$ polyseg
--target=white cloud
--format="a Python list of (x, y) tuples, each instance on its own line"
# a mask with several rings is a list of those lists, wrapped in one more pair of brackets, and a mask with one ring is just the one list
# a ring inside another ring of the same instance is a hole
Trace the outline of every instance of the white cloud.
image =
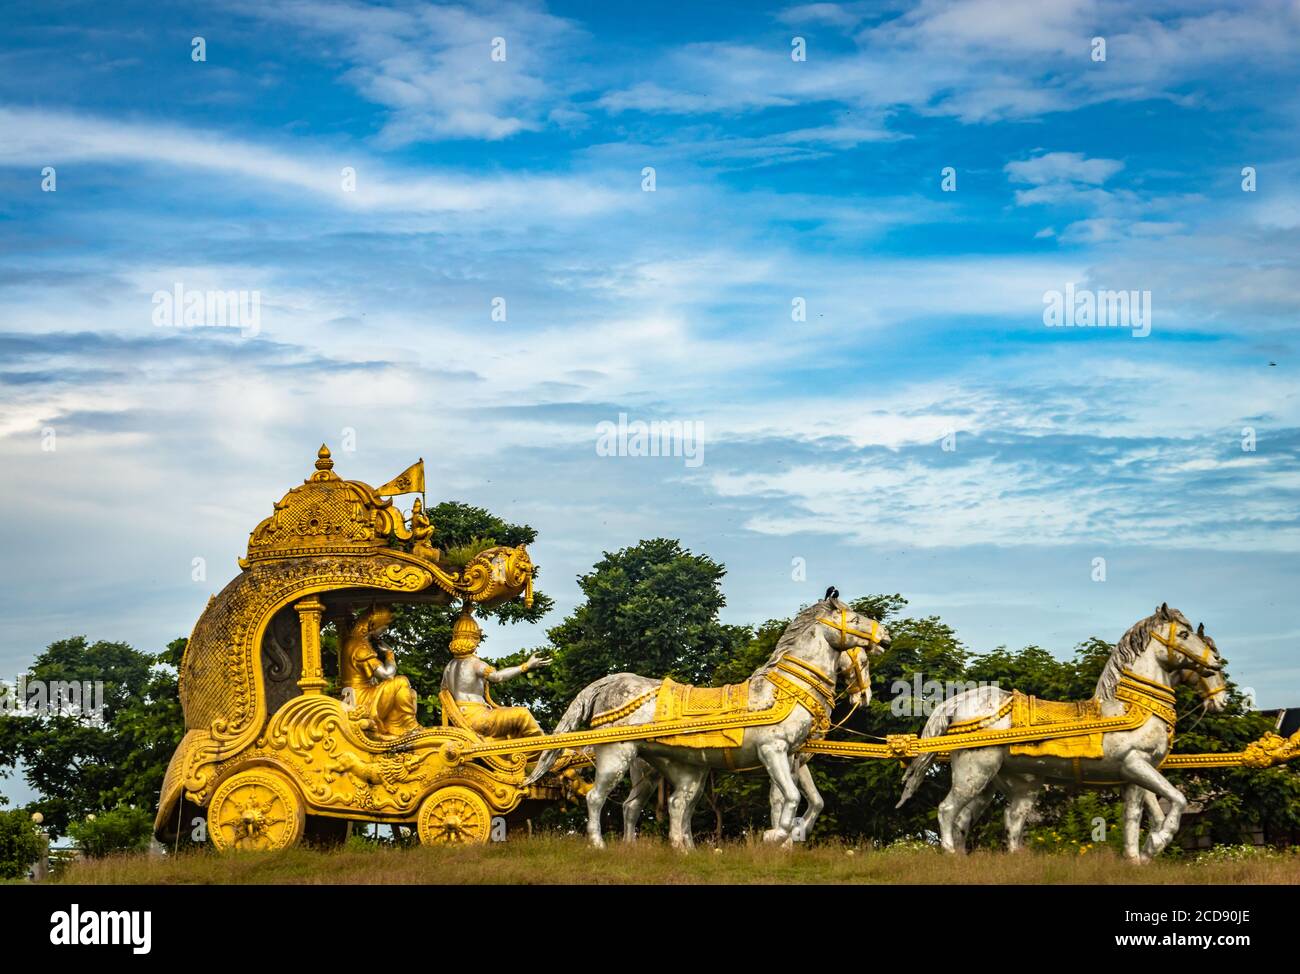
[[(318, 145), (290, 150), (218, 132), (162, 123), (114, 121), (75, 113), (0, 107), (0, 128), (7, 136), (0, 144), (0, 165), (54, 165), (90, 161), (115, 162), (149, 168), (160, 166), (207, 172), (309, 196), (314, 203), (326, 203), (339, 208), (391, 214), (472, 214), (495, 210), (509, 213), (513, 219), (544, 215), (555, 218), (586, 217), (625, 204), (636, 196), (629, 192), (618, 192), (591, 178), (516, 174), (481, 178), (448, 171), (404, 170), (382, 163), (367, 153), (347, 147), (327, 148)], [(344, 191), (343, 167), (352, 167), (356, 173), (355, 191)]]
[[(291, 27), (299, 33), (322, 36), (338, 46), (352, 66), (343, 75), (363, 96), (389, 112), (378, 141), (389, 146), (443, 139), (479, 139), (495, 141), (544, 127), (565, 92), (554, 76), (554, 66), (565, 64), (569, 51), (584, 35), (574, 23), (549, 13), (537, 2), (500, 2), (484, 4), (414, 4), (393, 8), (364, 3), (303, 1), (281, 4), (249, 4), (242, 8), (248, 15)], [(565, 109), (556, 120), (570, 125), (580, 121), (580, 113)], [(498, 38), (502, 43), (494, 60), (494, 43)]]
[[(1184, 86), (1226, 64), (1285, 64), (1300, 41), (1300, 13), (1294, 5), (1278, 0), (1231, 11), (1092, 0), (928, 0), (897, 14), (864, 4), (816, 4), (792, 7), (777, 16), (790, 28), (829, 26), (846, 34), (857, 49), (845, 54), (839, 45), (818, 46), (814, 35), (806, 63), (791, 63), (788, 49), (777, 42), (766, 48), (736, 43), (688, 44), (667, 56), (651, 81), (638, 81), (605, 95), (599, 103), (609, 110), (680, 114), (754, 112), (778, 106), (836, 103), (875, 116), (900, 107), (975, 123), (1031, 118), (1109, 101), (1132, 101), (1159, 98), (1185, 102)], [(1091, 39), (1098, 34), (1107, 38), (1107, 61), (1091, 62)], [(1230, 99), (1233, 92), (1220, 88), (1217, 96)]]
[(1124, 164), (1118, 160), (1099, 158), (1089, 158), (1078, 152), (1045, 152), (1023, 160), (1014, 160), (1006, 164), (1004, 169), (1012, 180), (1038, 187), (1058, 184), (1100, 186), (1121, 170)]

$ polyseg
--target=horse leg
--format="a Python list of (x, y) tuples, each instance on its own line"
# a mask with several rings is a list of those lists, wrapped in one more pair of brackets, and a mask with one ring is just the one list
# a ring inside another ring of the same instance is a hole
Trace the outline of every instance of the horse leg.
[(763, 744), (759, 748), (759, 757), (781, 795), (779, 814), (773, 817), (772, 828), (764, 834), (765, 841), (778, 841), (788, 847), (793, 843), (792, 832), (799, 801), (799, 789), (792, 772), (788, 746), (784, 740)]
[(965, 848), (970, 829), (984, 812), (997, 793), (997, 782), (993, 782), (960, 812), (954, 826), (955, 833), (954, 838), (957, 845)]
[(941, 844), (944, 850), (951, 853), (965, 853), (964, 837), (959, 845), (957, 825), (963, 810), (981, 795), (1000, 770), (1003, 755), (999, 748), (983, 748), (955, 752), (951, 758), (952, 782), (950, 790), (939, 806), (938, 815)]
[(779, 819), (785, 801), (785, 797), (777, 783), (775, 778), (770, 778), (769, 785), (769, 801), (770, 821), (775, 822)]
[(1159, 828), (1150, 831), (1140, 858), (1145, 861), (1156, 856), (1165, 849), (1179, 828), (1182, 812), (1188, 802), (1184, 795), (1147, 762), (1145, 756), (1136, 751), (1130, 753), (1121, 766), (1121, 774), (1131, 783), (1139, 785), (1170, 802), (1170, 808)]
[[(791, 763), (791, 770), (799, 789), (808, 805), (802, 816), (797, 816), (792, 827), (792, 834), (795, 842), (804, 841), (812, 826), (824, 806), (824, 802), (807, 767), (807, 757), (796, 756)], [(769, 792), (769, 805), (772, 821), (779, 819), (785, 798), (776, 781), (771, 780)]]
[(624, 838), (625, 842), (634, 842), (637, 837), (638, 824), (645, 801), (654, 789), (656, 784), (656, 777), (647, 762), (638, 758), (631, 763), (631, 789), (623, 804)]
[(1020, 852), (1023, 848), (1023, 838), (1024, 828), (1029, 814), (1033, 809), (1038, 789), (1034, 784), (1022, 781), (1017, 784), (1008, 782), (1008, 801), (1004, 818), (1009, 852)]
[(802, 815), (796, 818), (793, 829), (794, 841), (805, 841), (819, 815), (824, 808), (824, 801), (814, 781), (807, 759), (796, 760), (795, 773), (796, 781), (807, 803), (807, 807)]
[(1154, 793), (1143, 789), (1142, 794), (1144, 804), (1150, 820), (1150, 829), (1159, 829), (1163, 824), (1165, 816), (1164, 810), (1161, 806), (1158, 799)]
[(691, 814), (703, 790), (703, 785), (708, 773), (708, 768), (679, 764), (668, 764), (664, 770), (672, 785), (672, 790), (668, 800), (670, 844), (681, 851), (690, 851), (694, 846), (691, 825)]
[[(1126, 784), (1124, 788), (1123, 833), (1123, 858), (1137, 862), (1140, 858), (1140, 843), (1144, 796), (1149, 796), (1154, 799), (1152, 794), (1136, 784)], [(1152, 829), (1159, 828), (1158, 824), (1153, 822)]]
[(683, 830), (687, 850), (692, 850), (695, 846), (693, 839), (693, 813), (705, 791), (709, 769), (700, 769), (700, 775), (689, 785), (687, 797), (687, 806), (684, 811), (683, 818)]
[(627, 743), (616, 743), (598, 746), (594, 749), (595, 771), (594, 783), (586, 797), (588, 816), (587, 835), (594, 848), (605, 848), (601, 828), (601, 816), (605, 802), (613, 788), (621, 779), (636, 756), (635, 744)]

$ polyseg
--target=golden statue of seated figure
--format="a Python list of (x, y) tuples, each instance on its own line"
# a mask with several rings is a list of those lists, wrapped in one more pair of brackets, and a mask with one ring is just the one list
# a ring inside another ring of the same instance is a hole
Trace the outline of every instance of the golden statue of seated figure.
[(550, 665), (550, 660), (535, 655), (521, 665), (499, 669), (494, 668), (475, 654), (483, 635), (468, 602), (454, 624), (450, 644), (453, 659), (444, 670), (441, 697), (444, 707), (453, 706), (458, 709), (465, 725), (482, 736), (496, 738), (515, 738), (540, 736), (543, 732), (528, 708), (517, 706), (499, 706), (491, 700), (489, 684), (505, 682), (536, 668)]
[(416, 714), (417, 696), (406, 677), (397, 674), (394, 652), (375, 641), (393, 620), (393, 611), (389, 605), (377, 605), (363, 612), (350, 627), (343, 641), (340, 656), (340, 680), (346, 698), (351, 691), (353, 714), (368, 735), (377, 738), (395, 738), (420, 729)]
[(434, 562), (439, 561), (440, 553), (433, 543), (432, 538), (435, 531), (420, 499), (416, 498), (413, 505), (410, 520), (410, 527), (413, 543), (412, 552), (418, 556)]

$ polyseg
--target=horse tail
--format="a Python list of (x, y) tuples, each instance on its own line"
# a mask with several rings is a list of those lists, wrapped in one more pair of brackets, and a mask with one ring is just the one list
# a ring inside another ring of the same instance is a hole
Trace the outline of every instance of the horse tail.
[[(588, 685), (575, 697), (552, 732), (558, 734), (570, 732), (589, 721), (593, 713), (596, 699), (605, 686), (621, 674), (614, 674), (600, 679)], [(557, 757), (560, 753), (560, 749), (551, 749), (541, 753), (534, 768), (524, 782), (525, 786), (532, 785), (548, 772)]]
[[(900, 808), (908, 801), (920, 786), (928, 770), (937, 758), (935, 753), (922, 753), (912, 760), (903, 778), (903, 793), (895, 807)], [(933, 710), (921, 733), (921, 737), (937, 737), (945, 733), (952, 719), (962, 695), (960, 694), (943, 701)]]

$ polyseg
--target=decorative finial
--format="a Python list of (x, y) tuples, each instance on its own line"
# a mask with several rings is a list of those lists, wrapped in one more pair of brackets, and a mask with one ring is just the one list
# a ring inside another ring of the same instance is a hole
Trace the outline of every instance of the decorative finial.
[(331, 452), (325, 444), (322, 444), (318, 452), (318, 458), (315, 464), (316, 470), (326, 471), (331, 470), (333, 466), (333, 462), (331, 458)]

